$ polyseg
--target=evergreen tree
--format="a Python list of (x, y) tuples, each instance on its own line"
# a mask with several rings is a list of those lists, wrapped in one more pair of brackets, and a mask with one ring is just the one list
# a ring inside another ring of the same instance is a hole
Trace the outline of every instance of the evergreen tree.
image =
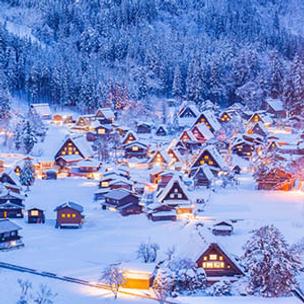
[(156, 296), (156, 297), (161, 304), (165, 303), (165, 302), (167, 298), (171, 293), (173, 288), (173, 278), (168, 269), (159, 269), (155, 278), (154, 279), (152, 288)]
[(22, 168), (21, 167), (20, 176), (20, 181), (22, 185), (27, 187), (27, 191), (29, 191), (29, 187), (34, 183), (35, 179), (35, 170), (33, 165), (30, 159), (26, 159)]
[(28, 120), (26, 121), (25, 122), (22, 137), (22, 145), (26, 154), (29, 154), (32, 150), (37, 141), (35, 133), (30, 122)]
[(263, 226), (253, 232), (251, 239), (245, 244), (245, 251), (243, 259), (245, 265), (248, 271), (249, 279), (249, 284), (248, 288), (250, 293), (261, 295), (267, 297), (278, 297), (288, 295), (295, 286), (296, 285), (296, 281), (295, 277), (300, 267), (300, 263), (298, 257), (293, 254), (279, 230), (273, 226)]

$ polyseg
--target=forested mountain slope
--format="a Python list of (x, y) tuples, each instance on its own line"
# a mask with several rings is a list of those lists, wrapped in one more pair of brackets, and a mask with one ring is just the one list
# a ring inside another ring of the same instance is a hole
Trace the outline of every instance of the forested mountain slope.
[[(14, 94), (19, 91), (33, 101), (46, 100), (61, 105), (75, 105), (83, 112), (92, 111), (110, 95), (124, 95), (142, 102), (149, 108), (151, 96), (190, 98), (199, 104), (206, 98), (225, 106), (239, 100), (245, 103), (251, 108), (258, 108), (261, 101), (265, 96), (282, 97), (288, 102), (296, 98), (300, 99), (304, 97), (304, 71), (302, 59), (303, 47), (302, 29), (299, 23), (304, 13), (304, 5), (301, 0), (255, 0), (251, 1), (231, 0), (89, 0), (0, 0), (2, 19), (0, 30), (0, 66), (2, 95)], [(8, 25), (15, 22), (31, 29), (32, 41), (9, 31)]]

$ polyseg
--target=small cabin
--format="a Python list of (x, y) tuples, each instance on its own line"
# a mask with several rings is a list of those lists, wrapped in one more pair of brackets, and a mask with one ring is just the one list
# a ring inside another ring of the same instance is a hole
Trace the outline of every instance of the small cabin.
[(284, 108), (284, 106), (282, 100), (278, 99), (268, 98), (263, 102), (262, 106), (264, 110), (267, 110), (265, 111), (273, 116), (273, 117), (278, 118), (286, 118), (286, 111)]
[(155, 203), (148, 205), (147, 217), (151, 220), (156, 222), (157, 221), (176, 221), (177, 219), (177, 215), (176, 208), (173, 206), (162, 204), (155, 202), (157, 203)]
[(157, 129), (155, 133), (157, 136), (166, 136), (168, 135), (168, 131), (166, 127), (164, 125), (160, 125)]
[(95, 128), (95, 132), (96, 136), (100, 137), (108, 135), (111, 133), (112, 129), (110, 125), (100, 125), (96, 127)]
[(24, 245), (21, 239), (23, 238), (19, 235), (19, 232), (22, 228), (17, 225), (8, 219), (2, 219), (4, 220), (0, 220), (0, 250), (6, 250), (20, 247)]
[(191, 104), (189, 104), (190, 102), (185, 101), (181, 107), (179, 112), (178, 115), (178, 124), (180, 127), (191, 126), (195, 121), (199, 114), (199, 111), (195, 105)]
[(148, 154), (148, 146), (138, 141), (133, 141), (123, 146), (125, 159), (126, 158), (138, 158), (143, 159), (141, 158), (146, 158)]
[(226, 221), (220, 221), (212, 226), (212, 233), (217, 236), (230, 236), (232, 234), (233, 230), (233, 226), (230, 222)]
[(23, 218), (23, 211), (24, 207), (23, 202), (25, 198), (21, 195), (17, 193), (12, 192), (8, 190), (6, 190), (1, 193), (0, 194), (0, 218)]
[(267, 136), (267, 131), (264, 126), (261, 122), (259, 122), (252, 125), (247, 129), (247, 133), (250, 134), (255, 134), (259, 135), (264, 138)]
[(165, 168), (166, 167), (170, 164), (171, 160), (169, 156), (168, 155), (165, 150), (158, 150), (152, 155), (148, 162), (150, 168), (157, 167)]
[(198, 266), (203, 268), (206, 274), (208, 282), (214, 282), (218, 281), (222, 278), (227, 277), (235, 277), (236, 279), (244, 275), (243, 271), (236, 261), (227, 253), (216, 243), (211, 243), (210, 245), (206, 246), (206, 248), (202, 250), (202, 252), (196, 262)]
[(83, 211), (84, 211), (82, 206), (76, 203), (72, 202), (68, 202), (59, 206), (53, 210), (57, 213), (56, 220), (56, 228), (79, 228), (83, 225), (84, 219)]
[(124, 189), (116, 189), (110, 191), (106, 194), (104, 196), (105, 200), (103, 204), (102, 203), (102, 208), (105, 210), (115, 211), (119, 211), (121, 215), (125, 216), (134, 214), (138, 214), (142, 213), (142, 206), (139, 205), (139, 197), (135, 194), (131, 192)]
[(152, 130), (152, 128), (151, 124), (147, 123), (143, 123), (145, 122), (141, 123), (138, 123), (136, 129), (137, 134), (150, 134)]
[(144, 263), (124, 263), (120, 265), (120, 269), (122, 269), (124, 281), (122, 285), (123, 288), (142, 290), (149, 290), (153, 283), (155, 269), (155, 265), (154, 264)]
[(28, 223), (31, 224), (44, 224), (45, 222), (45, 215), (43, 210), (36, 208), (32, 208), (27, 211), (28, 217)]
[(30, 110), (34, 115), (38, 115), (42, 120), (51, 120), (52, 118), (52, 114), (48, 103), (38, 103), (36, 104), (31, 104), (30, 106)]
[(95, 115), (96, 119), (102, 124), (112, 124), (115, 120), (115, 115), (112, 109), (110, 108), (102, 108), (98, 109)]

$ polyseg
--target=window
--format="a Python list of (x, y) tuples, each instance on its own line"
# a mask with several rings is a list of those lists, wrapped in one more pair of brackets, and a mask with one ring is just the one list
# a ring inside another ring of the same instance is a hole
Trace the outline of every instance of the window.
[(225, 263), (223, 262), (203, 262), (203, 268), (210, 269), (221, 269), (225, 268)]
[(108, 187), (109, 186), (109, 182), (105, 181), (103, 182), (101, 182), (101, 187)]
[(174, 190), (174, 193), (178, 193), (178, 189), (176, 187)]
[(98, 130), (98, 134), (105, 134), (105, 129), (101, 128), (99, 129)]
[(204, 162), (206, 161), (202, 160), (200, 161), (200, 165), (202, 165), (206, 163)]
[(172, 193), (170, 194), (170, 198), (174, 198), (176, 196), (174, 195), (176, 194)]
[(68, 213), (67, 216), (67, 218), (70, 218), (71, 216), (72, 215)]
[(72, 216), (72, 218), (76, 218), (76, 214), (73, 213)]
[(182, 198), (182, 194), (179, 193), (177, 196), (180, 200)]
[(209, 158), (208, 154), (207, 156), (206, 154), (204, 157), (205, 160), (208, 160)]
[(217, 255), (215, 254), (210, 254), (209, 256), (209, 260), (215, 261), (216, 259), (217, 261)]
[(39, 216), (39, 211), (37, 210), (32, 210), (31, 212), (31, 216)]
[(132, 151), (138, 151), (139, 149), (139, 147), (137, 146), (133, 146), (132, 149)]
[(208, 164), (210, 165), (214, 165), (214, 162), (211, 160), (209, 160)]
[(66, 218), (66, 214), (64, 213), (62, 213), (61, 216), (61, 218)]

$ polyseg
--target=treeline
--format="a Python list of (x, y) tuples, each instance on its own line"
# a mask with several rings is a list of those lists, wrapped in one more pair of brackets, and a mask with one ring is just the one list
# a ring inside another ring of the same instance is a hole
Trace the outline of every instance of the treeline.
[(239, 101), (247, 104), (249, 108), (258, 108), (263, 98), (267, 96), (280, 97), (291, 94), (290, 90), (303, 78), (294, 79), (294, 71), (296, 62), (301, 65), (303, 39), (288, 32), (282, 24), (281, 19), (291, 14), (287, 1), (257, 1), (137, 0), (103, 0), (81, 1), (64, 0), (42, 1), (1, 0), (0, 2), (16, 7), (28, 7), (40, 16), (33, 29), (33, 34), (42, 42), (38, 44), (12, 37), (6, 30), (4, 24), (0, 31), (0, 66), (11, 93), (22, 92), (32, 101), (47, 100), (55, 104), (76, 106), (84, 112), (92, 111), (118, 88), (124, 95), (142, 102), (149, 108), (151, 96), (185, 98), (193, 100), (199, 104), (204, 100), (209, 99), (223, 106)]

